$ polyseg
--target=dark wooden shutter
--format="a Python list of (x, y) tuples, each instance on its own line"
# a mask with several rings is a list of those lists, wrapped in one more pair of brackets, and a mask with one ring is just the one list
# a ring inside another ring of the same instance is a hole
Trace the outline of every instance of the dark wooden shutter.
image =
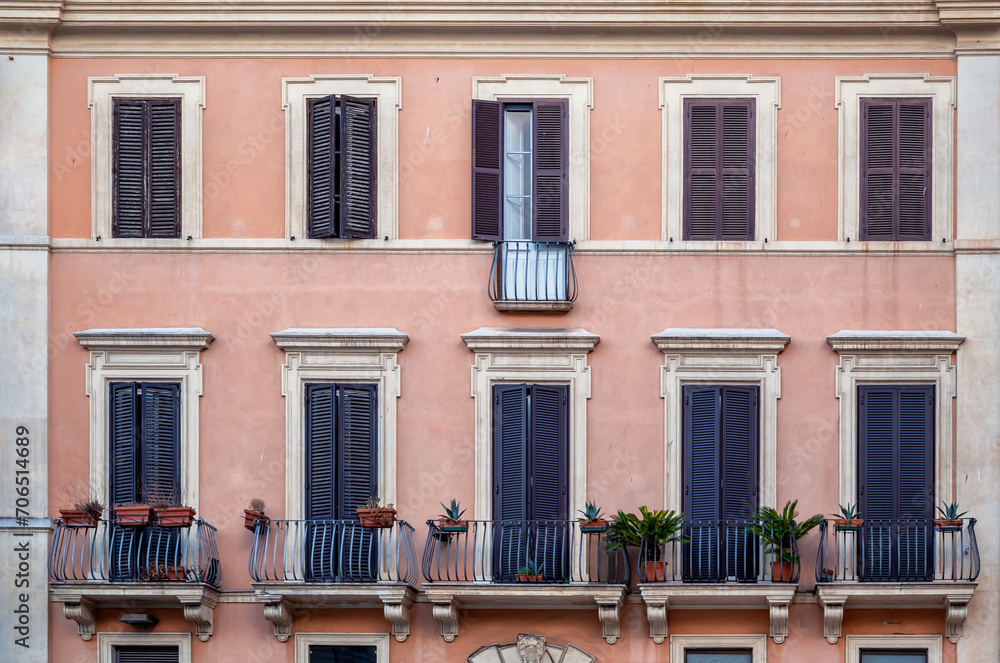
[(861, 99), (861, 188), (860, 195), (862, 240), (931, 240), (932, 99)]
[(378, 494), (376, 474), (377, 466), (376, 443), (376, 385), (340, 385), (339, 420), (339, 457), (340, 462), (338, 518), (356, 518), (356, 508), (363, 507), (368, 498)]
[(145, 136), (144, 125), (145, 105), (142, 100), (126, 99), (115, 99), (113, 123), (113, 236), (140, 238), (144, 236), (145, 184)]
[(863, 519), (864, 580), (890, 581), (925, 580), (928, 576), (931, 557), (933, 505), (933, 437), (934, 403), (932, 386), (859, 386), (859, 507)]
[(503, 152), (502, 133), (502, 115), (501, 104), (495, 101), (473, 100), (472, 113), (473, 126), (472, 147), (472, 239), (488, 241), (502, 241), (502, 223), (501, 164)]
[(377, 194), (377, 181), (376, 136), (377, 128), (375, 99), (362, 99), (344, 95), (340, 97), (341, 113), (341, 134), (340, 139), (342, 162), (339, 175), (341, 181), (340, 236), (346, 238), (376, 238)]
[(307, 105), (307, 152), (307, 203), (308, 233), (310, 238), (327, 238), (336, 236), (337, 208), (340, 202), (337, 195), (336, 141), (338, 137), (336, 109), (336, 97), (332, 95), (326, 97), (309, 99)]
[(306, 504), (305, 517), (309, 521), (306, 525), (305, 556), (306, 580), (332, 582), (337, 577), (336, 538), (337, 528), (333, 521), (337, 517), (335, 501), (336, 451), (336, 386), (331, 384), (305, 385), (306, 405), (306, 466), (305, 489)]
[(726, 563), (726, 577), (741, 580), (752, 579), (757, 576), (757, 543), (746, 529), (746, 524), (758, 506), (758, 386), (727, 386), (722, 388), (722, 410), (721, 449), (722, 453), (720, 515), (726, 526), (720, 532)]
[(566, 549), (569, 535), (565, 522), (568, 518), (568, 385), (532, 385), (530, 389), (530, 433), (528, 445), (529, 463), (529, 499), (528, 518), (534, 522), (529, 530), (529, 555), (543, 565), (543, 574), (546, 579), (560, 581), (568, 577)]
[(114, 505), (137, 501), (140, 497), (138, 482), (139, 466), (137, 424), (137, 382), (111, 383), (110, 388), (110, 436), (110, 500)]
[(149, 100), (149, 183), (149, 238), (180, 238), (181, 173), (180, 150), (181, 112), (179, 99)]
[(745, 241), (754, 239), (756, 149), (755, 99), (700, 100), (689, 99), (684, 101), (684, 127), (683, 232), (685, 240), (712, 240)]
[(511, 580), (525, 561), (527, 544), (528, 494), (527, 486), (528, 472), (528, 386), (523, 384), (513, 385), (497, 385), (493, 387), (494, 407), (493, 413), (494, 443), (493, 473), (494, 489), (493, 517), (494, 521), (494, 575), (500, 580)]
[(533, 241), (568, 241), (568, 105), (567, 100), (533, 101), (533, 130), (534, 136), (533, 165)]
[(718, 578), (718, 521), (720, 513), (721, 452), (719, 443), (721, 423), (721, 387), (690, 385), (684, 387), (683, 451), (682, 468), (684, 481), (683, 510), (688, 526), (689, 544), (684, 546), (684, 576), (694, 581), (712, 581)]
[(168, 497), (176, 504), (180, 505), (180, 466), (179, 459), (180, 417), (180, 384), (169, 384), (142, 383), (142, 491), (149, 496)]
[(179, 663), (179, 651), (177, 646), (116, 646), (115, 651), (115, 663)]

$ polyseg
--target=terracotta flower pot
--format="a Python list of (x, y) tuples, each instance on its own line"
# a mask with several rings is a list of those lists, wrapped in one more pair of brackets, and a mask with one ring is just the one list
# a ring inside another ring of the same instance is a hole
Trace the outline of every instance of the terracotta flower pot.
[(378, 508), (372, 509), (357, 508), (357, 512), (362, 527), (375, 528), (391, 528), (396, 518), (396, 510), (383, 507)]
[(95, 528), (97, 525), (99, 514), (94, 512), (74, 509), (60, 509), (60, 519), (65, 527), (80, 527)]
[(584, 520), (579, 520), (580, 531), (583, 533), (601, 533), (606, 532), (609, 528), (608, 521), (604, 519)]
[(965, 522), (961, 519), (947, 520), (949, 519), (935, 519), (934, 522), (936, 527), (941, 530), (948, 531), (956, 531), (962, 528)]
[(244, 523), (245, 528), (252, 532), (255, 532), (255, 520), (265, 521), (270, 518), (261, 511), (257, 511), (249, 509), (244, 509), (245, 518)]
[(666, 569), (668, 562), (666, 561), (645, 561), (645, 576), (646, 582), (662, 582), (666, 581)]
[(519, 582), (542, 582), (543, 574), (520, 574), (520, 573), (516, 575)]
[(190, 527), (193, 521), (196, 512), (192, 507), (178, 506), (167, 507), (155, 508), (155, 512), (157, 524), (163, 527)]
[(139, 527), (149, 525), (152, 519), (153, 509), (147, 505), (135, 505), (131, 506), (119, 506), (114, 508), (117, 525), (125, 527)]
[(437, 526), (440, 532), (447, 533), (463, 533), (468, 531), (468, 520), (462, 520), (454, 521), (452, 520), (437, 520)]
[(842, 518), (838, 518), (833, 521), (835, 525), (835, 531), (843, 532), (844, 531), (859, 531), (863, 523), (863, 519), (857, 518), (848, 520)]
[(793, 577), (793, 563), (791, 562), (782, 560), (772, 562), (772, 582), (791, 582)]

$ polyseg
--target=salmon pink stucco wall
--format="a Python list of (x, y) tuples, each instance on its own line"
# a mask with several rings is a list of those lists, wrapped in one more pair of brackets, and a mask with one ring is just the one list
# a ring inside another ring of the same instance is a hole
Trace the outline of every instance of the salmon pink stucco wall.
[(781, 108), (778, 112), (777, 221), (778, 240), (837, 240), (838, 114), (835, 105), (836, 77), (880, 73), (955, 74), (954, 60), (813, 60), (658, 60), (332, 59), (147, 59), (138, 64), (116, 59), (52, 59), (50, 75), (51, 236), (90, 238), (90, 112), (87, 106), (87, 77), (132, 73), (167, 73), (206, 77), (206, 108), (203, 112), (204, 237), (211, 238), (284, 238), (285, 116), (281, 106), (281, 78), (325, 74), (371, 74), (402, 79), (402, 108), (399, 114), (399, 235), (403, 239), (469, 238), (472, 78), (517, 73), (559, 74), (593, 79), (594, 108), (590, 114), (591, 158), (590, 204), (592, 240), (660, 240), (662, 179), (662, 117), (658, 105), (658, 78), (693, 74), (732, 73), (781, 78)]

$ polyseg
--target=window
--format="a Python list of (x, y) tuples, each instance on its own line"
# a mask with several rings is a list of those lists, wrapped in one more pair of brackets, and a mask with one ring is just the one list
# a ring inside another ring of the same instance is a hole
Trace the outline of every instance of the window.
[(178, 647), (174, 646), (121, 646), (115, 648), (115, 663), (179, 663), (180, 658)]
[(160, 242), (171, 239), (200, 238), (202, 234), (202, 202), (201, 123), (205, 100), (205, 79), (201, 77), (182, 77), (170, 74), (139, 74), (89, 79), (89, 102), (93, 135), (92, 224), (94, 238), (140, 241), (152, 238)]
[(685, 653), (685, 663), (753, 663), (753, 655), (751, 651), (747, 650), (687, 650)]
[(295, 663), (389, 663), (389, 634), (329, 633), (295, 633)]
[(756, 547), (745, 526), (757, 508), (758, 476), (758, 386), (713, 386), (689, 385), (684, 387), (683, 512), (688, 522), (687, 533), (691, 542), (684, 546), (684, 577), (688, 580), (710, 582), (728, 579), (751, 580), (757, 577)]
[(684, 99), (684, 240), (707, 240), (752, 241), (754, 237), (755, 155), (755, 99)]
[(846, 663), (942, 663), (942, 636), (938, 635), (847, 635)]
[(401, 78), (359, 74), (282, 78), (287, 144), (285, 187), (287, 238), (297, 240), (294, 246), (313, 247), (329, 245), (318, 239), (340, 238), (392, 240), (398, 237), (397, 199), (399, 158), (397, 117), (401, 104)]
[(568, 385), (503, 384), (493, 386), (494, 404), (493, 419), (494, 433), (493, 448), (494, 516), (499, 544), (494, 547), (494, 577), (508, 581), (529, 560), (542, 567), (542, 576), (548, 580), (561, 580), (569, 575), (564, 566), (566, 552), (562, 548), (568, 540), (564, 522), (568, 520)]
[(376, 145), (376, 100), (334, 95), (308, 99), (308, 237), (313, 238), (375, 238), (377, 210)]
[(932, 574), (934, 498), (933, 464), (934, 454), (934, 388), (930, 385), (914, 386), (864, 385), (858, 387), (859, 426), (859, 482), (857, 503), (864, 519), (862, 548), (864, 552), (863, 580), (886, 582), (907, 582), (929, 580)]
[(377, 663), (376, 646), (352, 646), (322, 645), (317, 644), (309, 646), (309, 656), (308, 663)]
[(932, 119), (932, 99), (862, 98), (861, 103), (861, 240), (931, 240)]
[(128, 382), (110, 384), (110, 447), (109, 455), (110, 499), (113, 504), (147, 500), (151, 498), (167, 498), (174, 504), (180, 504), (180, 466), (179, 462), (180, 420), (180, 384)]
[(860, 663), (927, 663), (928, 659), (926, 651), (921, 652), (917, 651), (867, 650), (860, 650)]
[(97, 633), (97, 663), (191, 663), (191, 635), (187, 633)]
[(687, 663), (763, 663), (766, 658), (766, 644), (767, 636), (763, 635), (670, 635), (670, 661), (677, 661)]

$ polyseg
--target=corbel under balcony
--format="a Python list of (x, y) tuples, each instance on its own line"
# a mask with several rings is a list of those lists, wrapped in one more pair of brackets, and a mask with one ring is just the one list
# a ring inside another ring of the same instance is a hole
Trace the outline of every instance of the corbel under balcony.
[(829, 584), (820, 583), (816, 585), (818, 598), (824, 612), (824, 635), (830, 644), (835, 644), (842, 635), (842, 622), (845, 607), (867, 609), (918, 609), (945, 608), (945, 634), (952, 643), (957, 643), (964, 633), (964, 628), (969, 604), (978, 582), (904, 583), (837, 583)]
[(769, 609), (770, 635), (776, 644), (781, 644), (788, 635), (788, 616), (789, 606), (796, 592), (796, 585), (788, 583), (732, 584), (694, 584), (650, 583), (638, 585), (647, 610), (647, 616), (650, 626), (650, 637), (659, 645), (668, 638), (667, 613), (669, 609)]
[(89, 582), (51, 585), (50, 598), (52, 602), (63, 603), (64, 617), (77, 622), (79, 634), (83, 640), (90, 641), (96, 631), (95, 626), (98, 608), (165, 609), (183, 608), (185, 619), (194, 623), (197, 635), (201, 641), (207, 641), (212, 634), (214, 609), (219, 599), (219, 591), (209, 585), (190, 583), (97, 583)]
[(531, 584), (527, 586), (492, 584), (467, 584), (436, 583), (423, 585), (424, 592), (433, 606), (433, 614), (440, 624), (441, 635), (446, 642), (452, 642), (458, 634), (458, 609), (505, 609), (556, 610), (597, 608), (599, 619), (602, 625), (602, 635), (609, 644), (614, 644), (620, 635), (620, 609), (624, 602), (625, 588), (619, 585), (557, 585)]
[(385, 617), (391, 623), (393, 637), (399, 642), (403, 642), (410, 633), (410, 608), (415, 600), (415, 590), (409, 585), (369, 583), (359, 584), (342, 584), (254, 583), (255, 599), (262, 604), (265, 618), (273, 623), (275, 635), (279, 641), (286, 642), (291, 635), (294, 611), (301, 609), (325, 609), (349, 607), (356, 608), (383, 608)]

